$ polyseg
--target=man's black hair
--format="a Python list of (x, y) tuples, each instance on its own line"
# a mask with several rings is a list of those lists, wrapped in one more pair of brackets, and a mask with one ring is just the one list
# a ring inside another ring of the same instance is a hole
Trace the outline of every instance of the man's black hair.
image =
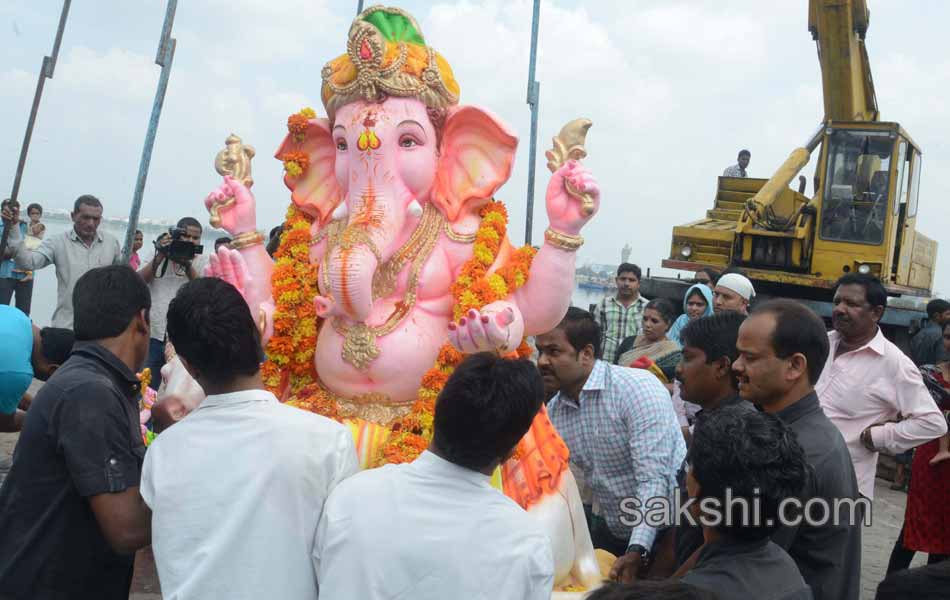
[(670, 300), (663, 298), (657, 298), (647, 303), (643, 310), (650, 309), (657, 311), (666, 323), (669, 328), (677, 317), (677, 312), (675, 306)]
[(518, 442), (525, 434), (544, 400), (544, 389), (541, 377), (535, 365), (527, 360), (513, 360), (501, 358), (497, 354), (484, 352), (469, 356), (452, 373), (438, 397), (435, 406), (433, 443), (443, 458), (455, 464), (474, 470), (482, 470), (507, 458)]
[(602, 333), (599, 325), (592, 314), (588, 311), (571, 306), (557, 328), (563, 330), (568, 341), (577, 353), (589, 344), (593, 346), (595, 358), (601, 358), (602, 350), (601, 345)]
[(215, 383), (225, 383), (240, 375), (250, 376), (256, 373), (264, 359), (259, 330), (243, 297), (232, 285), (218, 278), (209, 278), (194, 279), (181, 287), (169, 306), (167, 317), (167, 334), (177, 353), (204, 377)]
[(642, 278), (642, 273), (641, 269), (638, 265), (631, 263), (623, 263), (618, 266), (616, 277), (620, 277), (621, 274), (626, 273), (633, 273), (639, 282)]
[(143, 310), (148, 311), (151, 307), (151, 298), (149, 290), (143, 279), (128, 265), (111, 265), (90, 270), (78, 280), (73, 291), (74, 331), (76, 341), (89, 341), (106, 339), (116, 337), (124, 332), (135, 317)]
[[(808, 466), (804, 452), (793, 431), (773, 415), (732, 405), (720, 408), (714, 411), (704, 411), (698, 416), (688, 457), (693, 476), (701, 487), (699, 497), (719, 500), (723, 520), (717, 529), (724, 534), (738, 541), (753, 541), (768, 538), (779, 524), (779, 505), (786, 498), (799, 496), (804, 488)], [(732, 503), (731, 507), (725, 501), (727, 490), (731, 491), (732, 498), (743, 498), (747, 503), (747, 511), (744, 515), (741, 503)], [(752, 505), (757, 498), (760, 510), (758, 522), (751, 521), (756, 513)]]
[(59, 365), (63, 364), (69, 356), (75, 341), (75, 335), (72, 330), (64, 328), (45, 327), (40, 330), (41, 344), (42, 353), (44, 357), (50, 364)]
[(745, 156), (749, 156), (751, 159), (751, 152), (747, 149), (743, 149), (741, 150), (740, 150), (737, 156), (737, 159), (740, 158), (745, 155)]
[(80, 196), (75, 200), (73, 212), (79, 212), (82, 205), (90, 206), (96, 208), (103, 208), (102, 204), (98, 198), (92, 195), (85, 194)]
[(809, 308), (797, 301), (786, 299), (775, 299), (760, 305), (753, 311), (753, 315), (770, 314), (775, 317), (775, 327), (772, 337), (772, 348), (778, 358), (787, 358), (798, 352), (806, 357), (809, 383), (816, 384), (822, 372), (829, 354), (829, 344), (827, 331), (823, 320)]
[(950, 310), (950, 302), (942, 299), (933, 299), (927, 304), (926, 309), (929, 319), (934, 320), (936, 316), (938, 316), (944, 312)]
[(280, 235), (283, 231), (284, 226), (282, 224), (272, 228), (269, 233), (268, 239), (273, 239), (276, 235)]
[(950, 560), (942, 560), (924, 566), (892, 572), (878, 585), (875, 600), (906, 600), (910, 598), (917, 600), (946, 600), (947, 592), (950, 588)]
[(641, 580), (628, 584), (608, 582), (589, 595), (585, 596), (586, 600), (716, 600), (717, 596), (712, 592), (696, 586), (672, 579), (665, 580)]
[(715, 285), (721, 275), (718, 271), (709, 267), (704, 267), (697, 272), (702, 272), (708, 275), (712, 283)]
[(43, 211), (43, 208), (40, 204), (36, 203), (30, 203), (27, 208), (27, 214), (28, 216), (30, 212), (34, 210), (38, 210), (42, 215)]
[(177, 228), (182, 229), (189, 227), (195, 227), (199, 229), (199, 230), (203, 230), (201, 223), (196, 219), (192, 217), (182, 217), (178, 222), (176, 226)]
[(135, 234), (142, 234), (144, 238), (144, 232), (143, 234), (142, 230), (136, 229), (135, 232)]
[(836, 281), (835, 290), (844, 285), (859, 285), (865, 289), (866, 299), (872, 308), (879, 307), (886, 307), (887, 303), (887, 293), (881, 281), (877, 278), (870, 274), (848, 273)]
[(220, 245), (225, 244), (229, 244), (232, 242), (232, 238), (225, 236), (216, 239), (214, 244), (216, 248)]
[(721, 313), (692, 320), (680, 331), (680, 340), (683, 347), (688, 346), (702, 351), (705, 355), (707, 364), (714, 362), (725, 356), (733, 363), (737, 360), (739, 354), (736, 347), (739, 329), (747, 316), (734, 311), (725, 311)]

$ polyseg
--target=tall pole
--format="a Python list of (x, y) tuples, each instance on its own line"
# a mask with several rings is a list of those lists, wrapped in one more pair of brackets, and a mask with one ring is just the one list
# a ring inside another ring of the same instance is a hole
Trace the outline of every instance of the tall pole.
[[(29, 118), (18, 162), (10, 199), (16, 205), (23, 173), (41, 98), (45, 85), (45, 80), (53, 77), (71, 1), (72, 0), (64, 0), (58, 27), (51, 56), (44, 56), (42, 63)], [(0, 237), (0, 258), (6, 249), (11, 223), (4, 223), (2, 237)]]
[(363, 11), (364, 0), (358, 0), (358, 7), (357, 14), (361, 14)]
[(127, 263), (130, 259), (132, 247), (137, 226), (156, 133), (162, 109), (176, 46), (176, 40), (170, 37), (178, 0), (169, 0), (166, 9), (165, 18), (155, 61), (161, 68), (160, 76), (153, 104), (140, 163), (123, 249), (123, 262)]
[(528, 80), (527, 101), (531, 111), (531, 119), (528, 166), (527, 199), (526, 222), (525, 245), (531, 245), (532, 241), (533, 215), (535, 181), (535, 167), (537, 147), (537, 128), (539, 104), (540, 84), (535, 78), (540, 0), (534, 0), (531, 34), (531, 43)]

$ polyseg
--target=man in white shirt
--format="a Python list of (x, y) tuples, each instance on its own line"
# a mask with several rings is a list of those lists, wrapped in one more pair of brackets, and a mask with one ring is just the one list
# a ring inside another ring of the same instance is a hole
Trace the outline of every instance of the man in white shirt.
[(450, 377), (436, 403), (433, 439), (428, 449), (411, 464), (391, 465), (357, 474), (336, 488), (327, 502), (317, 532), (314, 555), (321, 598), (372, 600), (394, 599), (433, 600), (491, 598), (495, 600), (547, 600), (552, 595), (554, 563), (549, 538), (517, 504), (490, 485), (491, 473), (505, 460), (528, 429), (543, 400), (543, 383), (533, 363), (508, 360), (486, 352), (468, 357)]
[(208, 395), (192, 414), (158, 435), (146, 454), (139, 492), (152, 511), (152, 544), (164, 597), (177, 600), (246, 599), (317, 600), (317, 579), (311, 559), (316, 528), (327, 496), (340, 481), (359, 470), (352, 438), (346, 427), (317, 415), (280, 404), (263, 386), (259, 366), (263, 357), (258, 329), (242, 296), (229, 284), (217, 278), (203, 278), (187, 283), (169, 305), (168, 334), (184, 366)]

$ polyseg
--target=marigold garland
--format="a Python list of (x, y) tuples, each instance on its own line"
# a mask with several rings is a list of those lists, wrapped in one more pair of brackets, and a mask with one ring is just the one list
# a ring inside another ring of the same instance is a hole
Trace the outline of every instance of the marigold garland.
[(309, 253), (311, 218), (291, 204), (286, 214), (284, 229), (279, 247), (275, 254), (275, 265), (272, 277), (272, 293), (275, 303), (273, 319), (273, 334), (267, 345), (266, 352), (268, 358), (262, 369), (265, 386), (280, 398), (285, 398), (288, 393), (300, 394), (301, 389), (315, 382), (317, 376), (314, 365), (314, 356), (317, 334), (321, 321), (316, 315), (313, 299), (317, 294), (317, 266), (310, 263)]

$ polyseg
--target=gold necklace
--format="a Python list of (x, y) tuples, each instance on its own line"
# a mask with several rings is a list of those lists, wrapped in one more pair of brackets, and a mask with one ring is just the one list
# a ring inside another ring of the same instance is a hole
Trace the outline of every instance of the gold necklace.
[[(380, 355), (376, 340), (394, 331), (411, 311), (416, 303), (420, 272), (433, 250), (443, 227), (444, 216), (432, 203), (426, 205), (419, 223), (406, 243), (384, 264), (378, 269), (373, 282), (373, 299), (386, 296), (394, 290), (398, 275), (407, 262), (411, 262), (406, 291), (402, 300), (396, 303), (395, 308), (387, 320), (379, 326), (370, 326), (363, 322), (348, 324), (340, 317), (331, 318), (332, 327), (344, 338), (342, 354), (344, 360), (362, 372)], [(339, 242), (341, 235), (338, 227), (337, 231), (328, 232), (329, 241), (321, 268), (325, 290), (329, 295), (330, 283), (328, 270), (330, 250)]]

